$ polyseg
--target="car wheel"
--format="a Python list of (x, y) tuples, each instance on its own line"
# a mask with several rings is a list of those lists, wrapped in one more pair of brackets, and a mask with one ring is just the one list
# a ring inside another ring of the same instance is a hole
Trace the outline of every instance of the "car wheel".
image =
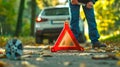
[(43, 44), (43, 38), (38, 36), (36, 36), (35, 39), (36, 43), (39, 44)]
[(49, 44), (53, 44), (53, 39), (49, 39)]

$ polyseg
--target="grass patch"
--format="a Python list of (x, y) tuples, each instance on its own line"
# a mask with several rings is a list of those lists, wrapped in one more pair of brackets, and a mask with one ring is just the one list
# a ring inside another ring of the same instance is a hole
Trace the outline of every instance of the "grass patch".
[(120, 39), (120, 35), (115, 35), (117, 36), (113, 36), (106, 39), (105, 40), (109, 41), (118, 42)]
[(120, 42), (120, 35), (115, 35), (117, 36), (112, 36), (108, 38), (107, 38), (104, 40), (101, 41), (107, 41), (116, 42)]
[(107, 43), (105, 44), (112, 44), (114, 46), (119, 46), (120, 48), (120, 33), (119, 35), (115, 35), (110, 37), (103, 40), (100, 41)]
[[(29, 45), (33, 46), (37, 43), (35, 43), (35, 38), (33, 37), (27, 36), (29, 37), (18, 37), (17, 39), (21, 41), (23, 45)], [(0, 36), (0, 47), (5, 47), (5, 46), (9, 40), (14, 39), (12, 38), (16, 38), (17, 37), (5, 36)]]
[(35, 44), (35, 38), (33, 37), (19, 37), (18, 39), (22, 41), (23, 45), (29, 45), (34, 46)]

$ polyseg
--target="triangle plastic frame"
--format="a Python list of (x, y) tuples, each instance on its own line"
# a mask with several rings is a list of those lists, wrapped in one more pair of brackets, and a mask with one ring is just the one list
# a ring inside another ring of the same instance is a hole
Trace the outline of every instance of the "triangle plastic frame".
[[(71, 30), (67, 21), (66, 23), (65, 21), (64, 26), (56, 42), (55, 41), (55, 45), (51, 48), (51, 52), (56, 52), (62, 50), (75, 50), (84, 51), (84, 48), (81, 46), (79, 44)], [(67, 31), (68, 33), (69, 34), (71, 38), (74, 43), (74, 47), (72, 46), (59, 46), (61, 42), (62, 41), (64, 36), (66, 33)]]

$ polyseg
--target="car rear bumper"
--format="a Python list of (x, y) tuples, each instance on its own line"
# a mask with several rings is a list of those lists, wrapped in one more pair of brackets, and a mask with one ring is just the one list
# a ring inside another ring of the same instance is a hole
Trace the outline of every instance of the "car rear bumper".
[(62, 28), (51, 28), (53, 29), (49, 29), (37, 30), (36, 33), (37, 36), (52, 36), (59, 35), (62, 30)]

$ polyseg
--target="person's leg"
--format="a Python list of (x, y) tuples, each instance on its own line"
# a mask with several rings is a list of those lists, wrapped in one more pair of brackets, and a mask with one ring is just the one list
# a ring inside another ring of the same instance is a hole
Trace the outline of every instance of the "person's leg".
[(79, 25), (79, 15), (80, 5), (72, 5), (70, 1), (71, 0), (67, 0), (69, 1), (70, 13), (71, 16), (70, 19), (71, 17), (70, 22), (71, 29), (75, 36), (78, 41), (79, 34), (80, 32)]
[(97, 29), (97, 25), (95, 20), (94, 9), (94, 8), (89, 9), (84, 6), (83, 5), (83, 9), (88, 23), (89, 36), (91, 41), (93, 44), (97, 42), (98, 42), (98, 40), (100, 36)]
[(106, 47), (106, 45), (105, 44), (101, 44), (98, 39), (99, 39), (100, 36), (97, 29), (97, 26), (94, 13), (94, 8), (89, 9), (84, 6), (83, 5), (83, 9), (85, 13), (88, 24), (89, 32), (89, 36), (93, 45), (92, 44), (92, 48), (97, 48)]

